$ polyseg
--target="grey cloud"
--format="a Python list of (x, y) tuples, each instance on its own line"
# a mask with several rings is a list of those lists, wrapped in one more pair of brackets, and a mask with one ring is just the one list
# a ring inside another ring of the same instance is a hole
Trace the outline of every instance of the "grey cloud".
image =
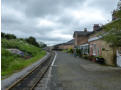
[(65, 41), (61, 38), (53, 38), (49, 36), (44, 35), (40, 37), (37, 37), (38, 40), (49, 41), (57, 42), (57, 40), (60, 42)]
[[(91, 8), (95, 10), (98, 10), (103, 13), (103, 15), (107, 20), (107, 16), (105, 15), (110, 15), (114, 8), (115, 8), (117, 1), (113, 0), (2, 0), (2, 6), (9, 8), (10, 7), (16, 11), (17, 11), (23, 15), (24, 15), (24, 19), (23, 16), (21, 20), (21, 18), (14, 17), (14, 13), (13, 12), (13, 16), (7, 15), (5, 14), (4, 16), (2, 13), (2, 31), (8, 33), (12, 33), (18, 36), (19, 37), (27, 37), (32, 36), (36, 37), (38, 41), (42, 41), (47, 43), (48, 44), (55, 44), (59, 43), (64, 42), (69, 39), (66, 39), (62, 37), (54, 37), (51, 35), (53, 31), (58, 31), (58, 30), (62, 33), (60, 34), (69, 35), (73, 35), (74, 30), (78, 30), (82, 31), (86, 26), (88, 29), (88, 30), (92, 30), (92, 28), (93, 24), (98, 23), (103, 23), (103, 21), (97, 20), (89, 20), (87, 21), (75, 19), (76, 18), (64, 10), (67, 9), (73, 10), (77, 11), (80, 10), (80, 11), (84, 9), (87, 10)], [(46, 19), (56, 24), (53, 26), (37, 26), (39, 18), (42, 19)], [(87, 3), (88, 3), (86, 7), (84, 6), (86, 2)], [(6, 10), (2, 8), (3, 11), (6, 12)], [(109, 17), (108, 18), (109, 20)]]
[(1, 1), (4, 3), (8, 5), (13, 6), (16, 8), (16, 7), (20, 10), (24, 10), (24, 12), (28, 15), (26, 16), (33, 17), (41, 17), (39, 16), (44, 17), (46, 15), (51, 15), (49, 14), (53, 15), (57, 14), (58, 15), (63, 12), (65, 8), (69, 7), (73, 8), (71, 7), (75, 8), (75, 6), (82, 4), (84, 4), (82, 3), (86, 0), (35, 0), (37, 1), (33, 0), (8, 0), (4, 1)]
[(76, 5), (80, 3), (81, 5), (84, 0), (53, 0), (55, 1), (49, 0), (36, 0), (36, 2), (34, 2), (32, 1), (27, 4), (26, 13), (27, 15), (32, 16), (38, 17), (41, 16), (39, 17), (46, 15), (58, 15), (62, 13), (63, 13), (64, 9), (69, 7), (73, 8), (71, 7), (76, 7)]
[(70, 16), (68, 15), (64, 15), (62, 16), (56, 21), (59, 22), (64, 25), (69, 25), (70, 23), (70, 25), (76, 22), (76, 20)]
[(93, 1), (88, 4), (91, 8), (92, 7), (99, 8), (104, 10), (105, 12), (109, 12), (113, 11), (113, 8), (116, 8), (117, 2), (119, 0), (91, 0)]
[(1, 18), (2, 24), (10, 25), (11, 24), (15, 25), (16, 24), (21, 24), (23, 22), (20, 21), (18, 21), (20, 20), (14, 17), (11, 17), (7, 16), (9, 17), (2, 16)]

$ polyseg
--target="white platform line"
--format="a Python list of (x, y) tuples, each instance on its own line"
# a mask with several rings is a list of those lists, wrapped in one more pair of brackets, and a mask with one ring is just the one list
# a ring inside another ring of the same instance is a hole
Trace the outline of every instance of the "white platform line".
[(48, 84), (51, 79), (52, 67), (52, 65), (53, 67), (57, 56), (57, 53), (55, 51), (55, 56), (52, 63), (50, 69), (49, 67), (49, 71), (47, 77), (48, 77), (46, 82), (45, 89), (48, 90)]
[(54, 65), (57, 55), (57, 53), (55, 51), (55, 56), (51, 65), (51, 66), (55, 66)]

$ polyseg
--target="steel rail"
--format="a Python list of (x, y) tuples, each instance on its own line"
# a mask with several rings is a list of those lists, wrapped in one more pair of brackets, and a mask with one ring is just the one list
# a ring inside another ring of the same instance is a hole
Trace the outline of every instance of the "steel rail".
[[(26, 75), (19, 79), (7, 88), (5, 89), (8, 90), (18, 90), (16, 89), (20, 90), (24, 90), (22, 89), (27, 90), (33, 90), (36, 86), (41, 80), (49, 68), (50, 64), (51, 64), (55, 54), (53, 51), (50, 56), (43, 62), (38, 65), (38, 66), (34, 68), (28, 73)], [(29, 81), (30, 81), (34, 80), (33, 85), (26, 87), (24, 87), (24, 85), (26, 86), (27, 84), (30, 85), (27, 83), (25, 82), (29, 82), (26, 80), (29, 79)], [(19, 87), (21, 86), (19, 85), (22, 85), (22, 83), (23, 85), (24, 83), (23, 87)], [(38, 73), (38, 77), (35, 76), (37, 76)], [(34, 75), (35, 77), (33, 77)], [(30, 78), (34, 78), (32, 79)], [(36, 79), (35, 81), (34, 79), (35, 79)]]

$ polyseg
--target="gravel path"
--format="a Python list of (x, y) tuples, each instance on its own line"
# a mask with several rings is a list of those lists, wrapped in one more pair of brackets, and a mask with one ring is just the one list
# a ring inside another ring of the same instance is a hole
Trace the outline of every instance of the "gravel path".
[(54, 66), (52, 67), (51, 80), (49, 81), (48, 88), (47, 90), (121, 90), (121, 68), (115, 67), (103, 66), (87, 60), (81, 59), (77, 57), (73, 57), (73, 55), (64, 53), (62, 52), (57, 52), (57, 57)]
[(28, 67), (23, 69), (22, 71), (18, 72), (7, 78), (1, 81), (1, 89), (4, 90), (6, 89), (4, 88), (6, 88), (11, 85), (11, 84), (25, 75), (31, 71), (32, 69), (37, 67), (40, 63), (44, 62), (49, 55), (49, 53), (47, 53), (47, 55), (41, 59), (30, 66), (28, 66)]

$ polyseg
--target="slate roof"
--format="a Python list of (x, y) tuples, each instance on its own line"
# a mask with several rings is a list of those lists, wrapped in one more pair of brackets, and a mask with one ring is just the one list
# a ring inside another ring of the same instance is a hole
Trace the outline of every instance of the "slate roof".
[(73, 39), (69, 41), (68, 42), (55, 45), (55, 46), (66, 45), (73, 45), (74, 43), (74, 39)]
[(67, 45), (71, 45), (74, 44), (74, 39), (73, 39), (69, 41), (63, 44)]
[(91, 34), (92, 32), (79, 31), (75, 31), (73, 37), (74, 37), (76, 33), (78, 36), (87, 36)]

